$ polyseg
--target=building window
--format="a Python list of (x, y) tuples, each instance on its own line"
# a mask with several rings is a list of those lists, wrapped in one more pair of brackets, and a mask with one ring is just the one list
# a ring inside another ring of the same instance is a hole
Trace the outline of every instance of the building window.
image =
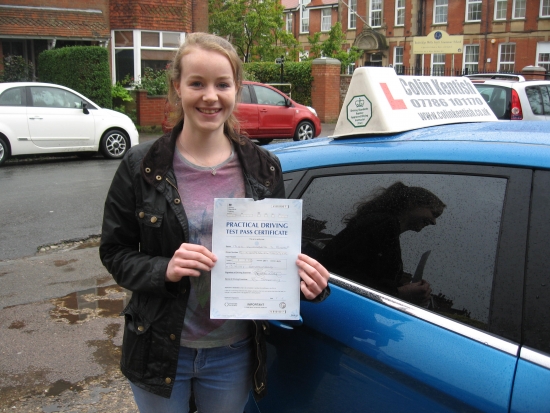
[(326, 8), (321, 10), (321, 31), (322, 31), (326, 32), (331, 30), (332, 25), (332, 11), (330, 8)]
[(394, 56), (393, 60), (394, 68), (397, 74), (404, 74), (404, 67), (403, 63), (404, 49), (403, 47), (395, 47), (394, 50)]
[(356, 23), (357, 15), (356, 17), (357, 5), (357, 0), (350, 0), (348, 4), (348, 29), (355, 29), (356, 27)]
[(433, 21), (434, 19), (434, 24), (445, 24), (447, 23), (448, 13), (448, 0), (435, 0), (434, 10), (434, 14)]
[(550, 73), (550, 42), (539, 42), (537, 45), (537, 56), (536, 65), (542, 67), (546, 69), (547, 73)]
[(355, 63), (350, 63), (346, 68), (346, 74), (351, 75), (352, 75), (355, 69)]
[(470, 22), (481, 21), (482, 0), (467, 0), (466, 7), (466, 22)]
[(299, 57), (299, 61), (304, 61), (308, 60), (309, 56), (309, 50), (303, 50), (302, 52), (301, 50)]
[(435, 76), (444, 76), (445, 74), (445, 54), (433, 54), (432, 57), (432, 75)]
[(306, 6), (312, 1), (310, 0), (301, 0), (302, 5), (300, 9), (301, 32), (302, 33), (309, 33), (309, 10)]
[(524, 19), (526, 15), (526, 0), (514, 0), (513, 3), (513, 11), (512, 18), (515, 19)]
[(382, 23), (382, 0), (371, 0), (370, 5), (370, 14), (369, 12), (370, 20), (370, 26), (373, 27), (381, 27)]
[(507, 0), (496, 0), (495, 4), (494, 17), (495, 20), (504, 20), (506, 19), (507, 11)]
[(478, 73), (479, 67), (479, 45), (465, 45), (464, 52), (464, 65), (463, 69), (466, 74), (474, 74)]
[(292, 33), (293, 25), (293, 15), (290, 11), (289, 13), (286, 13), (286, 31), (290, 33)]
[(515, 68), (515, 44), (500, 44), (498, 71), (506, 73), (513, 73)]
[(550, 0), (541, 0), (540, 13), (540, 17), (550, 17)]
[(403, 26), (405, 22), (405, 0), (396, 0), (396, 4), (395, 9), (396, 9), (395, 24), (397, 26)]
[(156, 71), (165, 69), (172, 60), (174, 53), (180, 46), (183, 34), (174, 32), (167, 32), (131, 30), (122, 30), (120, 31), (113, 31), (113, 36), (114, 40), (113, 45), (113, 62), (114, 68), (113, 72), (114, 82), (121, 82), (128, 81), (129, 78), (138, 79), (144, 72), (145, 68), (150, 68)]

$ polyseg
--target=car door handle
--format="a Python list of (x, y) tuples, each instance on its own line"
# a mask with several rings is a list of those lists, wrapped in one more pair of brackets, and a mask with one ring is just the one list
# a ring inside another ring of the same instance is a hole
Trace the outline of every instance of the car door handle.
[(39, 116), (32, 116), (34, 117), (29, 117), (29, 120), (42, 120), (43, 118)]
[(279, 320), (270, 320), (270, 323), (279, 328), (290, 330), (294, 329), (294, 327), (298, 327), (302, 325), (303, 324), (303, 320), (301, 316), (300, 316), (299, 320), (285, 320), (281, 321)]

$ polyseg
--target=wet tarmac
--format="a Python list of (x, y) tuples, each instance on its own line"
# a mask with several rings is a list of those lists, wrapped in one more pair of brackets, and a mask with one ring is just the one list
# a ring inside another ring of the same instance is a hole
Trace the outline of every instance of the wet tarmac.
[(90, 412), (121, 412), (138, 413), (129, 386), (119, 370), (120, 348), (122, 340), (123, 320), (119, 315), (129, 300), (131, 293), (116, 285), (99, 261), (97, 245), (93, 242), (55, 246), (33, 256), (15, 260), (0, 261), (0, 412)]

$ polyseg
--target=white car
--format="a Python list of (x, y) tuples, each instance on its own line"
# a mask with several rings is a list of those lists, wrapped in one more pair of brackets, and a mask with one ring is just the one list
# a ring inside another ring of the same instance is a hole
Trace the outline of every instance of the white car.
[(136, 127), (130, 118), (122, 113), (102, 108), (76, 91), (60, 85), (32, 82), (19, 82), (15, 83), (0, 83), (0, 166), (11, 156), (38, 154), (48, 154), (74, 152), (83, 157), (91, 156), (98, 151), (108, 158), (115, 159), (122, 158), (129, 148), (139, 143), (139, 136)]
[(478, 90), (487, 102), (499, 120), (530, 120), (541, 121), (550, 120), (550, 81), (542, 80), (526, 80), (522, 75), (517, 75), (494, 73), (496, 74), (483, 74), (467, 75)]

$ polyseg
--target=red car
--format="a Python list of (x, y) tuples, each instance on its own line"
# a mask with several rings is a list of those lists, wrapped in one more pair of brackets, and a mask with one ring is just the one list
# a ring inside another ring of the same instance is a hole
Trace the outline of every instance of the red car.
[[(238, 105), (235, 113), (240, 123), (242, 132), (252, 139), (257, 139), (260, 144), (266, 144), (276, 139), (292, 138), (296, 141), (312, 139), (321, 133), (321, 122), (316, 112), (313, 108), (299, 104), (277, 89), (268, 85), (256, 82), (244, 81), (242, 89), (241, 101)], [(164, 132), (170, 131), (172, 127), (169, 117), (170, 106), (167, 101), (162, 127)]]

